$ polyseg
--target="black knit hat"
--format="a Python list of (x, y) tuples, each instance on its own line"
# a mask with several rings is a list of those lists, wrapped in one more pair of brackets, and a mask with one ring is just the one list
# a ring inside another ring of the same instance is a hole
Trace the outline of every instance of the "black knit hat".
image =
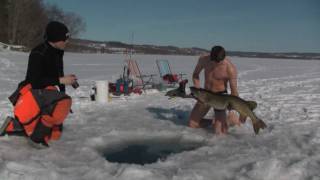
[(68, 39), (69, 37), (69, 31), (67, 27), (63, 23), (55, 21), (52, 21), (47, 24), (45, 32), (45, 40), (50, 41), (48, 42), (53, 42), (64, 41)]

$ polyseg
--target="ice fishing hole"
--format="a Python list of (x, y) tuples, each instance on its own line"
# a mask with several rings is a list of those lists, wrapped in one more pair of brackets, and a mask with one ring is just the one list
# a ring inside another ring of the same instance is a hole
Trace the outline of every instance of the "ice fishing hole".
[(191, 151), (203, 146), (203, 143), (197, 142), (180, 142), (176, 140), (171, 140), (167, 141), (153, 141), (129, 143), (125, 145), (122, 145), (115, 149), (111, 151), (104, 152), (103, 155), (107, 161), (116, 163), (137, 164), (141, 165), (154, 163), (158, 161), (164, 161), (169, 156), (174, 154), (181, 153), (187, 151)]

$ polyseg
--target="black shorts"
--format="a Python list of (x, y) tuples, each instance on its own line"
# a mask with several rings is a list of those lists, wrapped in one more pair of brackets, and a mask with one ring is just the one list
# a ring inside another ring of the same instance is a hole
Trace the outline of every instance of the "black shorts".
[[(226, 109), (220, 110), (222, 109), (214, 109), (215, 119), (220, 120), (225, 120), (227, 116), (226, 113)], [(215, 93), (222, 94), (227, 94), (227, 90), (219, 92), (217, 92)]]

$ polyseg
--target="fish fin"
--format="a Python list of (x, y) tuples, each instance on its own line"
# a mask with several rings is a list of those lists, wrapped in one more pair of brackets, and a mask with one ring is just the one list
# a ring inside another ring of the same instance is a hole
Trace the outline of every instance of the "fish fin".
[(257, 122), (253, 124), (253, 126), (255, 134), (258, 134), (260, 129), (263, 129), (267, 127), (266, 125), (262, 120), (258, 119), (257, 118)]
[(257, 103), (254, 101), (247, 101), (247, 103), (250, 109), (253, 110), (257, 107)]

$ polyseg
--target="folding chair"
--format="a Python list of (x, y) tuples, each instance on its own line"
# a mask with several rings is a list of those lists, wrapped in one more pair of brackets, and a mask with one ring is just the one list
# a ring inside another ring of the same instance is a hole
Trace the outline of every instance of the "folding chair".
[(160, 59), (162, 60), (156, 60), (156, 63), (159, 71), (160, 77), (167, 85), (169, 85), (173, 86), (177, 84), (181, 81), (183, 80), (183, 75), (187, 75), (186, 74), (180, 73), (179, 75), (177, 74), (172, 73), (172, 71), (168, 60), (164, 60)]
[(154, 84), (154, 76), (156, 76), (155, 74), (145, 75), (142, 74), (139, 68), (139, 66), (136, 60), (129, 59), (127, 60), (126, 61), (129, 73), (129, 77), (133, 80), (133, 86), (136, 87), (136, 86), (140, 87), (144, 90), (148, 88), (153, 88)]

